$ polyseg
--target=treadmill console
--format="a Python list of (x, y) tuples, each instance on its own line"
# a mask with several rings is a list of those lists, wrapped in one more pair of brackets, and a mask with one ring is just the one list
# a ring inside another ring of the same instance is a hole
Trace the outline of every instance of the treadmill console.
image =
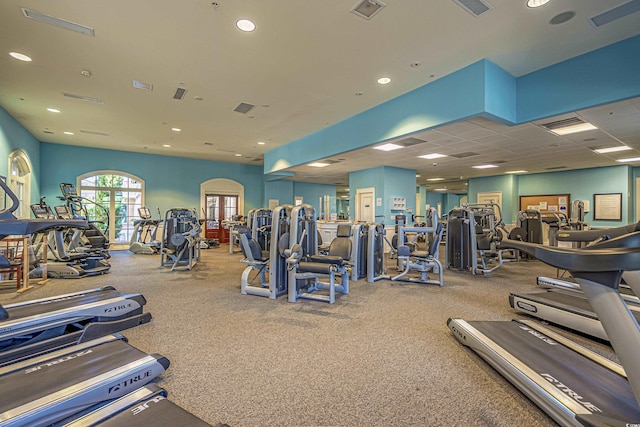
[(151, 219), (152, 216), (150, 210), (146, 207), (140, 207), (142, 208), (138, 208), (138, 211), (140, 218), (145, 219)]
[(74, 197), (78, 195), (77, 191), (76, 190), (75, 185), (68, 183), (61, 183), (60, 186), (62, 192), (65, 198), (68, 197)]

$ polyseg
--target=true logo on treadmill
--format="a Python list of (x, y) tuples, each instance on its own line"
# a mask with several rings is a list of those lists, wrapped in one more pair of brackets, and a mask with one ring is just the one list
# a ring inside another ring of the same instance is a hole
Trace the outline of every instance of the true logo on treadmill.
[(542, 373), (541, 376), (567, 395), (580, 404), (588, 410), (592, 412), (601, 412), (603, 411), (592, 403), (584, 400), (584, 397), (580, 395), (570, 388), (558, 380), (550, 374)]
[(518, 301), (517, 304), (518, 308), (519, 308), (523, 310), (535, 313), (537, 312), (537, 307), (531, 304), (526, 303), (521, 301)]
[(153, 372), (151, 369), (147, 371), (139, 374), (129, 378), (108, 388), (108, 394), (114, 393), (120, 391), (121, 389), (125, 389), (136, 383), (140, 381), (144, 381), (146, 383), (144, 380), (152, 376)]
[(523, 330), (527, 332), (541, 340), (546, 343), (550, 345), (557, 345), (557, 342), (556, 342), (550, 338), (534, 329), (528, 327), (522, 324), (517, 325)]
[(165, 400), (165, 397), (160, 395), (151, 399), (132, 409), (131, 410), (132, 415), (136, 415), (149, 408), (149, 404), (152, 403), (157, 403), (163, 400)]
[(133, 305), (130, 303), (126, 304), (123, 304), (115, 306), (105, 308), (104, 311), (106, 313), (110, 313), (125, 310), (131, 307)]

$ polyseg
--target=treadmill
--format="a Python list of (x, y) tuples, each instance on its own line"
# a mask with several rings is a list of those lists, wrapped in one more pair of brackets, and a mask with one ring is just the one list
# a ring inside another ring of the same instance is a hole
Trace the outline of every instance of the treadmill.
[(157, 354), (147, 354), (129, 345), (124, 337), (111, 335), (71, 347), (0, 368), (0, 388), (2, 395), (0, 402), (0, 427), (8, 427), (27, 426), (31, 427), (46, 426), (64, 419), (73, 414), (83, 410), (121, 397), (151, 381), (169, 367), (169, 360)]
[(640, 422), (640, 331), (640, 327), (617, 291), (623, 270), (640, 270), (640, 233), (636, 232), (581, 249), (546, 247), (541, 245), (504, 239), (500, 247), (521, 250), (552, 266), (571, 271), (601, 320), (614, 349), (624, 368), (591, 352), (567, 339), (530, 321), (467, 321), (460, 319), (449, 319), (447, 323), (454, 336), (464, 345), (469, 347), (518, 388), (560, 425), (585, 426), (626, 425)]
[[(150, 383), (104, 406), (80, 416), (75, 416), (61, 423), (58, 427), (133, 427), (160, 426), (201, 427), (210, 427), (212, 426), (167, 399), (167, 392), (156, 384)], [(229, 427), (225, 424), (217, 424), (216, 427)]]
[[(549, 278), (538, 278), (538, 284), (546, 289), (537, 292), (529, 293), (511, 293), (509, 297), (509, 304), (514, 310), (608, 342), (608, 337), (591, 305), (577, 284)], [(640, 230), (640, 223), (608, 229), (580, 231), (571, 231), (563, 230), (557, 234), (559, 240), (586, 243), (620, 236)], [(638, 322), (640, 322), (640, 300), (633, 294), (640, 295), (640, 271), (625, 271), (622, 276), (627, 286), (620, 286), (619, 290), (627, 305)]]
[(143, 311), (146, 300), (141, 294), (123, 294), (110, 287), (103, 287), (54, 297), (28, 301), (4, 306), (0, 305), (0, 366), (54, 349), (79, 343), (146, 323), (151, 320), (151, 314)]

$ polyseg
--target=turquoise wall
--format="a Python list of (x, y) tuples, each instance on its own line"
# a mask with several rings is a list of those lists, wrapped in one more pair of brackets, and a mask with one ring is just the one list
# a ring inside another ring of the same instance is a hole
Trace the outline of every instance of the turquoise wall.
[[(586, 200), (590, 202), (590, 212), (585, 216), (585, 220), (592, 226), (619, 226), (634, 222), (633, 215), (630, 211), (632, 196), (632, 168), (626, 165), (569, 171), (540, 174), (525, 175), (520, 177), (519, 188), (519, 195), (554, 194), (571, 194), (571, 200)], [(593, 220), (594, 195), (600, 193), (622, 193), (622, 221), (597, 221)]]
[(468, 203), (478, 203), (477, 194), (484, 192), (502, 192), (502, 209), (503, 221), (508, 224), (514, 223), (519, 207), (516, 202), (518, 191), (516, 184), (517, 177), (510, 175), (495, 176), (469, 179), (468, 186)]
[(396, 214), (406, 214), (410, 218), (411, 214), (404, 211), (392, 209), (392, 197), (405, 198), (407, 211), (408, 210), (415, 214), (416, 191), (415, 184), (416, 175), (415, 170), (384, 166), (382, 167), (374, 168), (350, 173), (349, 178), (350, 198), (351, 212), (350, 219), (354, 219), (355, 209), (355, 196), (358, 189), (371, 187), (375, 188), (375, 199), (382, 199), (381, 207), (374, 201), (375, 209), (376, 221), (380, 222), (384, 221), (387, 226), (393, 223)]
[(103, 170), (112, 170), (125, 172), (137, 176), (145, 181), (145, 202), (146, 206), (159, 206), (162, 212), (170, 208), (181, 207), (195, 208), (199, 213), (200, 209), (200, 183), (215, 178), (224, 178), (236, 181), (244, 185), (245, 203), (245, 211), (263, 206), (263, 174), (260, 166), (218, 162), (213, 161), (99, 149), (47, 143), (41, 143), (41, 154), (44, 161), (41, 166), (41, 191), (51, 204), (60, 193), (59, 184), (63, 182), (75, 183), (77, 177), (89, 172)]
[[(514, 223), (519, 209), (519, 197), (530, 195), (561, 194), (570, 194), (570, 202), (577, 200), (588, 200), (591, 206), (591, 211), (585, 216), (585, 220), (592, 226), (599, 226), (603, 227), (624, 225), (634, 221), (633, 208), (633, 181), (636, 171), (626, 165), (608, 167), (515, 176), (509, 175), (469, 179), (469, 203), (476, 203), (478, 192), (502, 192), (504, 222), (509, 223)], [(593, 219), (593, 212), (594, 194), (605, 194), (608, 193), (622, 193), (622, 221), (597, 221)]]
[(319, 184), (300, 182), (285, 180), (277, 180), (273, 181), (267, 181), (264, 186), (265, 190), (264, 207), (268, 207), (269, 201), (273, 199), (278, 200), (280, 204), (289, 204), (293, 205), (295, 201), (295, 197), (300, 196), (303, 198), (303, 203), (312, 205), (319, 216), (320, 209), (320, 197), (326, 195), (330, 196), (330, 213), (336, 213), (336, 189), (335, 185)]
[(9, 172), (8, 167), (8, 159), (10, 154), (15, 150), (20, 149), (28, 156), (32, 168), (31, 191), (31, 201), (38, 201), (40, 193), (40, 142), (2, 108), (0, 106), (0, 159), (4, 159), (0, 164), (0, 175), (7, 177)]

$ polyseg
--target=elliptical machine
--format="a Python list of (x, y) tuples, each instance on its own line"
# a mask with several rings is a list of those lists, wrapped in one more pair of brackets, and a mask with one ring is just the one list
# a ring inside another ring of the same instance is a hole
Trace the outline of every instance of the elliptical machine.
[(159, 225), (162, 221), (162, 219), (153, 220), (150, 211), (147, 207), (142, 207), (137, 210), (141, 219), (134, 221), (134, 227), (130, 242), (129, 249), (132, 253), (137, 254), (154, 255), (159, 253), (161, 245), (161, 243), (156, 237)]

